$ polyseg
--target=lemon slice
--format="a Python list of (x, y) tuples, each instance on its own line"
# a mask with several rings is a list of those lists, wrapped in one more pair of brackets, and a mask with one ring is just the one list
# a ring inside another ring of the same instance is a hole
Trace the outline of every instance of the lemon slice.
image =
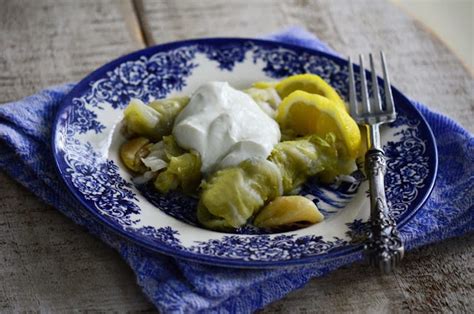
[(269, 81), (258, 81), (254, 83), (253, 82), (252, 87), (260, 89), (275, 88), (275, 87), (278, 83), (279, 82)]
[(343, 154), (351, 158), (355, 158), (358, 154), (361, 144), (361, 134), (358, 126), (348, 113), (333, 101), (325, 97), (299, 90), (293, 92), (283, 100), (278, 109), (276, 118), (282, 129), (291, 129), (299, 135), (306, 135), (315, 134), (323, 138), (330, 132), (334, 133), (338, 142), (343, 143)]
[(339, 107), (347, 111), (346, 106), (344, 102), (333, 88), (319, 76), (314, 74), (300, 74), (291, 76), (280, 81), (275, 87), (278, 94), (283, 99), (289, 95), (296, 90), (300, 90), (308, 93), (320, 95), (325, 97), (332, 101)]

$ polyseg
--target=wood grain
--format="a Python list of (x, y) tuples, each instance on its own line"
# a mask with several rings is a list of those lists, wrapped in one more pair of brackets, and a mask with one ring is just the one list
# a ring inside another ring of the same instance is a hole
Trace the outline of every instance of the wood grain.
[[(270, 1), (220, 0), (138, 1), (138, 6), (130, 1), (95, 0), (79, 1), (28, 0), (14, 1), (0, 0), (0, 103), (21, 98), (49, 85), (78, 80), (95, 68), (120, 55), (143, 47), (145, 42), (158, 43), (193, 37), (216, 36), (258, 36), (292, 25), (303, 25), (344, 55), (354, 55), (384, 49), (388, 55), (394, 84), (407, 94), (426, 103), (431, 107), (452, 116), (472, 131), (474, 123), (473, 78), (454, 55), (437, 39), (416, 22), (386, 1), (316, 1), (308, 0)], [(72, 223), (52, 208), (38, 201), (31, 193), (0, 172), (0, 312), (22, 312), (27, 311), (60, 312), (83, 311), (101, 312), (154, 311), (153, 307), (139, 291), (132, 273), (116, 253)], [(358, 312), (363, 313), (395, 312), (474, 312), (473, 262), (474, 236), (470, 235), (429, 246), (410, 253), (393, 277), (383, 277), (363, 265), (345, 267), (323, 278), (312, 280), (307, 286), (268, 306), (263, 312), (274, 313)]]
[(276, 31), (283, 25), (287, 24), (285, 13), (279, 3), (280, 1), (265, 0), (253, 1), (231, 0), (171, 1), (166, 0), (150, 1), (138, 0), (143, 3), (143, 11), (150, 30), (149, 30), (154, 42), (159, 43), (184, 39), (203, 37), (231, 36), (254, 37)]
[(447, 240), (441, 243), (425, 247), (408, 253), (401, 266), (393, 276), (381, 276), (372, 269), (360, 264), (345, 267), (334, 272), (325, 277), (314, 279), (303, 288), (292, 293), (283, 299), (268, 306), (262, 313), (287, 313), (291, 312), (302, 313), (400, 313), (404, 312), (431, 313), (449, 312), (454, 313), (472, 313), (474, 309), (472, 301), (474, 296), (474, 277), (473, 273), (474, 245), (473, 235)]

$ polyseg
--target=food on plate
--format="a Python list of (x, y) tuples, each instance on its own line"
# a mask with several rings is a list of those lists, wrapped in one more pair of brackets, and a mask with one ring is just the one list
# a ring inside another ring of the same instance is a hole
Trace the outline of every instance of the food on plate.
[(153, 101), (146, 105), (140, 99), (132, 99), (124, 112), (126, 124), (126, 132), (131, 135), (138, 135), (147, 137), (154, 140), (160, 140), (163, 135), (170, 134), (172, 129), (174, 120), (181, 110), (186, 106), (189, 101), (189, 97), (175, 97), (173, 98)]
[(278, 168), (281, 174), (283, 193), (286, 194), (294, 193), (308, 178), (326, 170), (327, 171), (335, 170), (339, 167), (338, 158), (338, 153), (336, 149), (335, 140), (333, 134), (328, 134), (324, 140), (318, 136), (314, 135), (303, 138), (299, 138), (291, 141), (285, 141), (276, 145), (268, 159), (274, 163)]
[(254, 84), (251, 88), (249, 88), (243, 91), (251, 96), (254, 100), (266, 114), (273, 118), (276, 114), (276, 110), (281, 101), (280, 97), (273, 86), (268, 84), (266, 85), (262, 82)]
[(207, 175), (219, 169), (237, 165), (248, 158), (266, 158), (270, 153), (272, 149), (280, 140), (280, 130), (276, 121), (265, 114), (248, 94), (233, 88), (226, 82), (210, 82), (202, 85), (195, 91), (189, 103), (176, 118), (172, 132), (179, 146), (189, 150), (193, 150), (199, 153), (202, 162), (201, 171)]
[(227, 229), (239, 227), (246, 223), (248, 219), (257, 214), (264, 204), (282, 195), (294, 192), (308, 177), (316, 174), (326, 169), (331, 169), (336, 165), (337, 155), (334, 146), (316, 136), (278, 143), (267, 160), (263, 159), (248, 159), (236, 166), (224, 169), (215, 173), (208, 181), (203, 184), (201, 197), (198, 209), (198, 219), (206, 226), (213, 229)]
[(342, 154), (351, 157), (357, 156), (360, 148), (361, 138), (359, 127), (346, 110), (334, 105), (334, 102), (325, 97), (316, 94), (312, 94), (298, 90), (290, 94), (283, 100), (278, 108), (276, 119), (282, 128), (293, 130), (298, 135), (302, 136), (312, 134), (320, 136), (324, 136), (329, 133), (335, 134)]
[(166, 169), (158, 174), (154, 183), (155, 188), (162, 193), (166, 193), (180, 186), (185, 193), (192, 193), (197, 189), (201, 181), (201, 161), (199, 156), (195, 151), (177, 156), (171, 157), (167, 166)]
[(148, 155), (150, 151), (146, 147), (150, 142), (147, 138), (143, 137), (138, 137), (130, 140), (126, 142), (121, 146), (120, 151), (120, 155), (121, 159), (127, 168), (136, 172), (142, 172), (146, 171), (146, 167), (142, 161), (142, 158)]
[(323, 80), (320, 76), (312, 74), (302, 74), (298, 75), (294, 75), (282, 80), (277, 84), (276, 83), (275, 88), (282, 100), (283, 99), (288, 96), (292, 93), (296, 91), (301, 91), (322, 96), (333, 102), (336, 106), (342, 109), (346, 110), (346, 106), (344, 102), (339, 95), (328, 83)]
[(179, 147), (172, 135), (162, 136), (162, 140), (156, 143), (150, 143), (150, 141), (142, 137), (135, 138), (126, 142), (121, 146), (120, 155), (123, 162), (129, 169), (139, 173), (143, 173), (143, 177), (139, 177), (138, 181), (155, 178), (154, 185), (157, 190), (162, 193), (166, 193), (179, 187), (187, 193), (191, 193), (197, 189), (201, 181), (201, 163), (200, 156), (195, 152), (189, 152)]
[(292, 228), (296, 226), (302, 227), (306, 225), (313, 224), (320, 222), (325, 218), (319, 211), (314, 202), (305, 197), (298, 195), (292, 195), (288, 196), (279, 196), (273, 200), (260, 211), (252, 223), (257, 227), (271, 229), (284, 227), (288, 228)]
[(137, 183), (152, 182), (158, 193), (165, 193), (178, 189), (185, 193), (199, 196), (197, 218), (203, 226), (216, 230), (232, 230), (250, 223), (258, 227), (276, 230), (300, 227), (320, 222), (324, 218), (312, 201), (302, 196), (293, 195), (309, 177), (318, 176), (327, 181), (333, 180), (337, 175), (349, 175), (355, 168), (355, 159), (360, 155), (361, 137), (358, 126), (348, 114), (344, 103), (335, 90), (320, 77), (313, 74), (302, 74), (289, 77), (277, 82), (257, 82), (243, 91), (235, 89), (226, 82), (209, 82), (202, 85), (190, 97), (178, 97), (153, 101), (147, 105), (139, 100), (132, 100), (124, 112), (125, 134), (129, 139), (121, 146), (120, 155), (125, 166), (136, 174), (134, 179)]
[(237, 228), (243, 225), (267, 202), (282, 194), (281, 175), (278, 168), (271, 162), (265, 159), (259, 158), (245, 160), (237, 166), (228, 168), (218, 171), (205, 182), (202, 186), (202, 191), (197, 213), (199, 221), (204, 225), (213, 229), (226, 229)]

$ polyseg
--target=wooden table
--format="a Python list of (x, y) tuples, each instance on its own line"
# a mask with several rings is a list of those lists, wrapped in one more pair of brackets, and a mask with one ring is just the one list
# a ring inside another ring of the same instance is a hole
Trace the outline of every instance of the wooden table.
[[(387, 1), (325, 1), (295, 0), (289, 1), (199, 0), (174, 1), (88, 0), (83, 1), (23, 0), (0, 0), (0, 103), (12, 101), (36, 92), (49, 85), (78, 80), (100, 65), (119, 56), (152, 44), (193, 37), (234, 35), (253, 37), (275, 31), (290, 25), (304, 26), (339, 51), (347, 55), (385, 50), (389, 58), (393, 83), (407, 94), (454, 118), (472, 132), (474, 128), (473, 76), (444, 44), (415, 20)], [(39, 311), (48, 312), (93, 311), (154, 311), (153, 307), (141, 293), (130, 270), (114, 251), (51, 208), (40, 201), (27, 190), (0, 172), (0, 312)], [(264, 312), (322, 312), (439, 311), (474, 312), (473, 265), (474, 239), (472, 235), (429, 246), (409, 253), (401, 266), (393, 276), (382, 277), (371, 269), (358, 265), (343, 268), (323, 278), (315, 279), (303, 288), (268, 306)]]

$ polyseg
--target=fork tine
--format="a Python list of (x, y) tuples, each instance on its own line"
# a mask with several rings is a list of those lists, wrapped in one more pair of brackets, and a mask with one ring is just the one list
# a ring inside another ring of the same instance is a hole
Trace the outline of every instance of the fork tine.
[(374, 63), (373, 56), (371, 53), (369, 54), (371, 70), (372, 86), (373, 99), (372, 108), (374, 112), (382, 112), (382, 108), (379, 90), (379, 87), (376, 73)]
[(351, 57), (348, 58), (349, 79), (349, 108), (351, 116), (355, 117), (358, 113), (356, 94), (355, 87), (354, 72)]
[(383, 68), (384, 86), (385, 95), (386, 109), (387, 113), (395, 113), (393, 98), (392, 93), (388, 71), (385, 60), (385, 56), (382, 50), (380, 53), (381, 57), (382, 67)]
[(360, 54), (359, 57), (360, 65), (359, 63), (360, 71), (361, 86), (363, 105), (363, 113), (371, 113), (370, 102), (368, 95), (367, 83), (366, 78), (364, 66), (364, 63), (362, 54)]

